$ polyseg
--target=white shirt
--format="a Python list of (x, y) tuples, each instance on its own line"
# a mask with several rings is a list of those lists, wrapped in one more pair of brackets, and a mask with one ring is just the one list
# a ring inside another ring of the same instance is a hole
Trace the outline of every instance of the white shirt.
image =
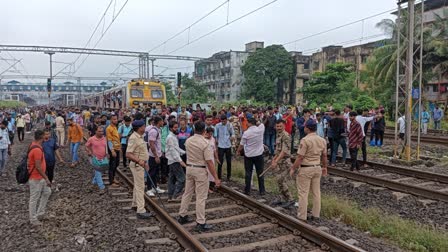
[(177, 136), (170, 131), (166, 141), (165, 157), (168, 159), (168, 165), (170, 165), (176, 162), (182, 162), (181, 155), (185, 154), (185, 151), (179, 148), (179, 144), (178, 141)]
[(246, 158), (247, 157), (254, 157), (262, 155), (264, 151), (263, 140), (264, 133), (265, 127), (262, 123), (258, 126), (252, 126), (247, 129), (243, 134), (240, 144), (244, 146), (244, 150)]
[(399, 129), (399, 133), (403, 133), (404, 135), (405, 131), (405, 127), (406, 129), (405, 122), (405, 116), (403, 116), (398, 119)]
[(365, 133), (364, 129), (366, 122), (370, 122), (371, 121), (375, 118), (374, 116), (370, 117), (365, 117), (361, 115), (357, 115), (359, 116), (355, 116), (357, 117), (355, 118), (358, 123), (360, 123), (362, 130), (363, 135), (365, 138)]

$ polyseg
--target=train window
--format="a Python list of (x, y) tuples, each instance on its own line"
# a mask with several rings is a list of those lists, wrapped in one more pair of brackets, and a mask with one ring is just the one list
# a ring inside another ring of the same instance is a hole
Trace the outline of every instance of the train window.
[(162, 90), (152, 90), (151, 92), (153, 100), (154, 99), (161, 99), (163, 98), (163, 94)]
[(131, 97), (134, 98), (143, 98), (143, 90), (137, 89), (131, 89)]

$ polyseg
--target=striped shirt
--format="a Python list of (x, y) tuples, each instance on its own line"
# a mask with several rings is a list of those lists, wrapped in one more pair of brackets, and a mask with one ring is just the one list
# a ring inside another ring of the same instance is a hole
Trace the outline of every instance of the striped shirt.
[(348, 136), (349, 138), (349, 148), (355, 148), (361, 145), (364, 137), (362, 128), (360, 123), (355, 120), (351, 122), (350, 131)]

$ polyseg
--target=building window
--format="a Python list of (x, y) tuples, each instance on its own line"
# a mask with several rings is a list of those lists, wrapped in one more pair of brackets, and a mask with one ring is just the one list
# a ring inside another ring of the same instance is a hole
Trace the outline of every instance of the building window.
[(230, 99), (230, 94), (227, 94), (226, 100), (229, 101)]

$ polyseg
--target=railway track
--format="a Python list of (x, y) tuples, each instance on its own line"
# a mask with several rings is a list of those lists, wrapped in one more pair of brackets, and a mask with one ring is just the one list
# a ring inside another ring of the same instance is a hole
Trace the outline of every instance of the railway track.
[[(217, 192), (211, 194), (207, 202), (206, 210), (209, 224), (215, 225), (214, 229), (204, 233), (198, 233), (193, 229), (195, 222), (181, 225), (176, 220), (180, 203), (167, 202), (167, 197), (151, 198), (145, 195), (145, 200), (148, 208), (153, 212), (160, 223), (158, 228), (153, 229), (158, 231), (163, 228), (166, 237), (160, 237), (153, 240), (146, 240), (145, 244), (154, 244), (158, 242), (177, 243), (183, 248), (189, 251), (252, 251), (260, 249), (283, 249), (290, 247), (300, 251), (364, 251), (314, 227), (276, 210), (226, 186), (222, 186)], [(129, 170), (118, 169), (117, 174), (130, 190), (133, 186), (132, 176)], [(190, 211), (189, 215), (194, 215), (194, 211)], [(142, 227), (142, 229), (151, 229), (151, 227)], [(194, 205), (193, 201), (190, 205)]]
[[(448, 176), (439, 174), (426, 172), (373, 162), (368, 162), (370, 168), (356, 172), (349, 171), (348, 169), (334, 168), (329, 167), (327, 172), (331, 175), (348, 178), (349, 179), (373, 185), (388, 188), (397, 191), (415, 195), (434, 200), (448, 202)], [(346, 160), (350, 163), (350, 158)]]
[[(444, 145), (448, 146), (448, 137), (437, 136), (421, 135), (421, 137), (420, 139), (422, 143), (436, 144), (440, 145)], [(384, 137), (388, 139), (394, 139), (395, 134), (391, 131), (387, 131), (384, 133)], [(412, 141), (417, 141), (417, 137), (418, 136), (414, 135), (412, 137), (411, 135)]]
[[(448, 130), (442, 130), (428, 129), (427, 132), (428, 134), (426, 135), (441, 136), (448, 136)], [(387, 125), (386, 130), (390, 132), (394, 132), (395, 128), (390, 126), (388, 126)]]

